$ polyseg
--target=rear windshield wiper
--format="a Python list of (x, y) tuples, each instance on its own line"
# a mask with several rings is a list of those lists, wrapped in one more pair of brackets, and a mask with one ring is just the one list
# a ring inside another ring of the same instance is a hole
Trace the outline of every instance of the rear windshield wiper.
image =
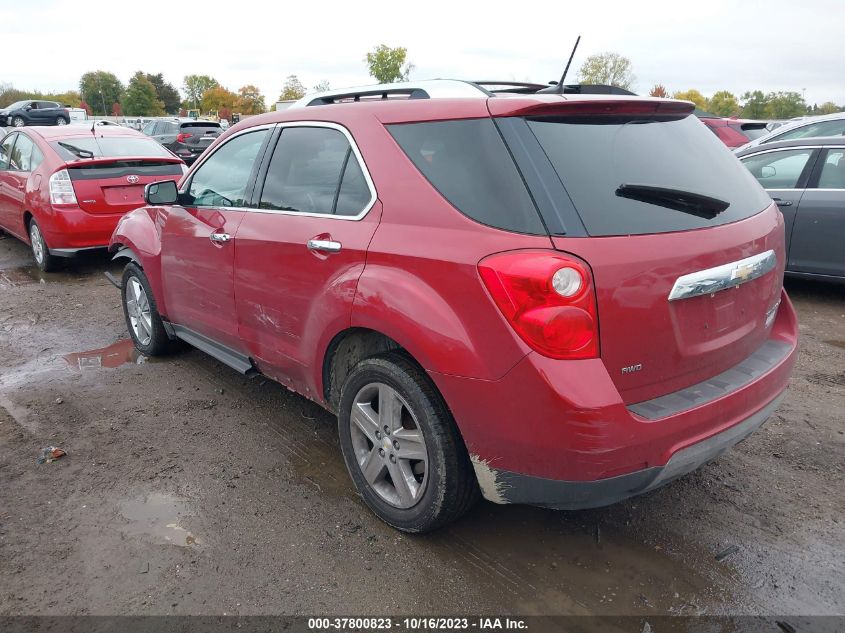
[(705, 219), (713, 219), (729, 207), (730, 203), (716, 198), (692, 192), (668, 188), (643, 185), (636, 185), (622, 184), (615, 190), (617, 196), (647, 203), (679, 211)]
[(77, 156), (81, 158), (93, 158), (94, 154), (93, 152), (62, 141), (58, 141), (58, 145), (71, 152)]

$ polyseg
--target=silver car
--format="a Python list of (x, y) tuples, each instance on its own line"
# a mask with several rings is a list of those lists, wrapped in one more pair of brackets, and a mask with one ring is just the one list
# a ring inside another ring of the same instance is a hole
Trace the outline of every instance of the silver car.
[(840, 136), (845, 135), (845, 111), (827, 115), (812, 117), (805, 117), (799, 120), (787, 122), (769, 133), (759, 137), (734, 150), (738, 153), (757, 146), (774, 142), (810, 138)]
[(804, 138), (770, 143), (737, 151), (738, 157), (778, 205), (785, 219), (787, 257), (786, 274), (832, 281), (845, 282), (845, 188), (845, 136)]

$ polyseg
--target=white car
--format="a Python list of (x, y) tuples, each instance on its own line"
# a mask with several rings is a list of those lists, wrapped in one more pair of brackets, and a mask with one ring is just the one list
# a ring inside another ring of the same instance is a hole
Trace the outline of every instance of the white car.
[(70, 125), (105, 126), (116, 126), (120, 127), (119, 123), (110, 120), (100, 119), (79, 119), (77, 120), (72, 120)]
[(736, 152), (770, 142), (791, 140), (805, 138), (840, 136), (845, 136), (845, 111), (827, 115), (812, 117), (805, 117), (795, 121), (790, 121), (766, 134), (734, 150)]

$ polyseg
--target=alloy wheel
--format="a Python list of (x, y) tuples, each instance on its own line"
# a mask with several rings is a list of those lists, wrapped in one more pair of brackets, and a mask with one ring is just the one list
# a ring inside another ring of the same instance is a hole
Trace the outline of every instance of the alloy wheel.
[(362, 388), (355, 397), (350, 418), (350, 433), (357, 463), (365, 479), (382, 500), (393, 506), (404, 509), (412, 507), (423, 497), (428, 481), (428, 454), (424, 436), (415, 416), (409, 405), (395, 389), (383, 383), (371, 383)]
[(33, 221), (30, 226), (30, 238), (33, 254), (36, 261), (39, 265), (43, 264), (45, 256), (45, 249), (43, 240), (41, 236), (39, 226)]
[(152, 328), (151, 307), (146, 292), (136, 277), (131, 277), (128, 281), (125, 300), (128, 314), (134, 337), (141, 346), (146, 346), (150, 344), (152, 333)]

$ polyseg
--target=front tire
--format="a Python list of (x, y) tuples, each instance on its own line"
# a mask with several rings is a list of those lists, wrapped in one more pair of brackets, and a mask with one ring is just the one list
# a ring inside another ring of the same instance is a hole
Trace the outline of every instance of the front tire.
[(157, 356), (166, 354), (174, 349), (174, 343), (168, 336), (164, 328), (161, 317), (158, 311), (153, 294), (146, 276), (141, 268), (131, 261), (125, 268), (122, 277), (121, 296), (127, 328), (135, 347), (143, 354), (147, 356)]
[(416, 533), (431, 531), (454, 521), (467, 511), (478, 497), (478, 485), (465, 447), (446, 404), (424, 371), (402, 354), (391, 352), (361, 361), (351, 370), (342, 387), (339, 406), (338, 427), (341, 449), (352, 480), (367, 505), (381, 520), (402, 531)]
[(43, 272), (51, 272), (56, 270), (59, 266), (59, 259), (51, 254), (38, 224), (34, 218), (30, 220), (28, 229), (33, 256), (38, 267)]
[(26, 122), (23, 118), (19, 116), (16, 116), (12, 118), (12, 126), (15, 127), (24, 127)]

